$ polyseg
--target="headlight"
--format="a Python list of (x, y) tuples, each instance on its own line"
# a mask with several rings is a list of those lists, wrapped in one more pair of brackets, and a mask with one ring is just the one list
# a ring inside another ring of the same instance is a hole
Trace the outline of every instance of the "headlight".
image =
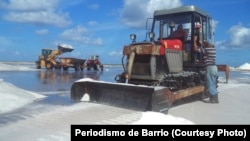
[(154, 32), (149, 32), (149, 37), (152, 42), (155, 36)]
[(136, 40), (136, 35), (134, 34), (130, 34), (130, 38), (132, 41), (133, 42), (137, 41)]
[(174, 28), (175, 26), (175, 24), (172, 20), (169, 24), (170, 29), (171, 28)]

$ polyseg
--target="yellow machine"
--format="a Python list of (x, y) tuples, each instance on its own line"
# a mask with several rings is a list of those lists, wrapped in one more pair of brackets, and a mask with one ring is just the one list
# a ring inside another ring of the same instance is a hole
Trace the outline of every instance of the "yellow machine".
[(62, 54), (67, 52), (71, 52), (74, 50), (72, 46), (68, 44), (58, 44), (58, 49), (54, 50), (50, 49), (42, 49), (41, 55), (39, 57), (37, 62), (36, 60), (36, 68), (39, 69), (43, 67), (44, 67), (47, 69), (51, 69), (56, 68), (54, 69), (59, 69), (64, 68), (62, 69), (66, 70), (70, 67), (76, 68), (74, 69), (76, 70), (83, 69), (84, 67), (85, 60), (84, 59), (72, 58), (59, 58), (58, 56)]

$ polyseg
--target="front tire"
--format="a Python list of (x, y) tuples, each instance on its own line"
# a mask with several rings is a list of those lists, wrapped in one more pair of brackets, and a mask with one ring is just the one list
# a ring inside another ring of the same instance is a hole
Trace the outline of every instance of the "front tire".
[(68, 69), (68, 67), (64, 66), (63, 65), (63, 70), (67, 71)]
[(53, 69), (53, 64), (51, 62), (47, 62), (49, 63), (46, 63), (46, 69)]

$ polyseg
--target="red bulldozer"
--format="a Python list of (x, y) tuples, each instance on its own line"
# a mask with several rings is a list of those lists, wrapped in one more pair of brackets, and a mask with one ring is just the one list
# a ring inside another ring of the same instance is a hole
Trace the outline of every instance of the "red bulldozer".
[(99, 70), (103, 71), (103, 64), (101, 64), (101, 62), (99, 60), (99, 56), (97, 55), (91, 55), (87, 61), (86, 60), (87, 70), (91, 70), (91, 69), (95, 70)]

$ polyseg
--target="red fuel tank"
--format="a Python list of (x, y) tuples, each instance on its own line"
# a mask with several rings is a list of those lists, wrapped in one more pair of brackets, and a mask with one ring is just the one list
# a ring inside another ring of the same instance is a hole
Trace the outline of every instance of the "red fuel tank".
[(166, 48), (176, 50), (182, 50), (182, 42), (181, 41), (177, 39), (172, 39), (174, 40), (161, 40), (162, 45)]

